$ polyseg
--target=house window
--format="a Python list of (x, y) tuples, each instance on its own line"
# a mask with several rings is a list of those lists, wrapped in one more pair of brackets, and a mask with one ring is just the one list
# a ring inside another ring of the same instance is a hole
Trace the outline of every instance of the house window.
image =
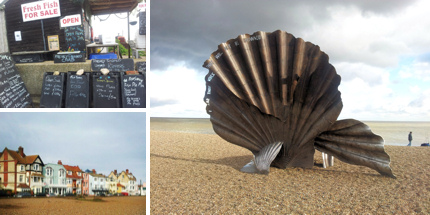
[(68, 171), (68, 174), (71, 175), (72, 173), (72, 171)]
[(76, 173), (79, 175), (77, 176), (81, 176), (81, 173), (80, 172)]
[(97, 181), (97, 178), (94, 178), (94, 181)]
[(33, 169), (35, 170), (39, 170), (39, 165), (38, 164), (34, 164)]
[(21, 171), (24, 171), (24, 165), (21, 165)]
[(53, 179), (51, 177), (50, 182), (50, 184), (53, 184)]
[(19, 180), (21, 182), (23, 182), (23, 175), (20, 175)]
[(48, 176), (52, 176), (53, 172), (53, 169), (49, 167), (47, 168), (46, 169), (46, 175)]
[(64, 177), (65, 176), (65, 172), (62, 168), (59, 172), (59, 177)]
[(103, 182), (103, 179), (100, 179), (101, 182)]

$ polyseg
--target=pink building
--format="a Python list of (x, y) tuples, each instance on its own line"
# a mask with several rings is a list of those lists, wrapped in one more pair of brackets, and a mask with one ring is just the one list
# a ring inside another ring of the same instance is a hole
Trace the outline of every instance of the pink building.
[(87, 172), (85, 172), (81, 175), (83, 175), (82, 188), (82, 194), (85, 195), (89, 195), (89, 173)]

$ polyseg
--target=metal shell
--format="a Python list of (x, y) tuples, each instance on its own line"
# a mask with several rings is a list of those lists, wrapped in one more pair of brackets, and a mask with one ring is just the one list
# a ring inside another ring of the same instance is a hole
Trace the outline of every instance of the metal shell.
[[(375, 159), (350, 159), (348, 153), (335, 153), (328, 145), (337, 144), (330, 140), (322, 141), (320, 135), (338, 124), (336, 120), (342, 109), (342, 103), (338, 87), (340, 83), (340, 77), (330, 63), (327, 54), (321, 51), (319, 47), (294, 36), (286, 32), (279, 30), (271, 33), (258, 31), (252, 35), (245, 34), (221, 44), (218, 48), (202, 66), (210, 70), (206, 77), (206, 91), (204, 100), (207, 104), (207, 110), (216, 133), (229, 142), (247, 148), (256, 156), (261, 156), (266, 158), (273, 157), (275, 160), (257, 159), (253, 161), (263, 160), (273, 166), (281, 168), (292, 167), (313, 167), (315, 147), (336, 157), (342, 156), (342, 160), (355, 164), (368, 166), (377, 170), (383, 174), (393, 176), (390, 168), (381, 170), (365, 163), (371, 162)], [(381, 151), (384, 165), (390, 162), (389, 157), (384, 151), (383, 140), (376, 143)], [(351, 150), (349, 145), (336, 150), (343, 152)], [(274, 150), (265, 148), (274, 146), (281, 141), (282, 147), (278, 147)], [(351, 134), (342, 134), (347, 141)], [(370, 132), (365, 134), (370, 137), (377, 136)], [(273, 153), (270, 155), (260, 155), (265, 153)], [(267, 168), (260, 172), (268, 172)]]

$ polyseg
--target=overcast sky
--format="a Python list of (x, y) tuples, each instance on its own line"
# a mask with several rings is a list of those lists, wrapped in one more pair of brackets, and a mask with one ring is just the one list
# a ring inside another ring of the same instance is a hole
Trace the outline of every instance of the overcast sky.
[(355, 118), (361, 120), (418, 121), (430, 121), (430, 26), (430, 1), (378, 0), (347, 1), (333, 0), (290, 1), (286, 0), (271, 1), (241, 0), (229, 1), (213, 0), (209, 1), (197, 0), (174, 1), (168, 0), (151, 1), (150, 9), (151, 19), (151, 69), (148, 82), (151, 96), (151, 116), (166, 117), (208, 117), (203, 100), (205, 89), (204, 77), (209, 70), (201, 67), (203, 63), (217, 47), (221, 43), (245, 33), (251, 34), (259, 30), (270, 32), (280, 29), (320, 46), (321, 50), (328, 54), (342, 80), (340, 87), (344, 106), (340, 118)]
[(129, 169), (137, 179), (138, 183), (146, 181), (146, 113), (102, 112), (80, 113), (70, 113), (65, 112), (57, 113), (47, 113), (0, 112), (0, 150), (3, 151), (5, 147), (12, 150), (18, 150), (18, 146), (23, 146), (25, 155), (39, 155), (44, 163), (57, 163), (60, 159), (64, 165), (77, 165), (84, 171), (87, 169), (94, 169), (99, 173), (107, 175), (116, 168), (118, 172)]

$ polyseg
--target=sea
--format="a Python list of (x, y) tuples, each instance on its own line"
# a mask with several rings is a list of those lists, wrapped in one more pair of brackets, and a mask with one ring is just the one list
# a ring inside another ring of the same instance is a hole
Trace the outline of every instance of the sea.
[[(409, 122), (387, 121), (364, 121), (370, 128), (372, 132), (380, 136), (384, 139), (386, 145), (406, 146), (408, 143), (408, 135), (410, 131), (412, 131), (413, 137), (412, 146), (421, 146), (422, 143), (429, 143), (430, 133), (430, 122)], [(189, 133), (212, 134), (216, 135), (208, 118), (171, 118), (151, 117), (150, 122), (150, 130), (167, 131)]]

